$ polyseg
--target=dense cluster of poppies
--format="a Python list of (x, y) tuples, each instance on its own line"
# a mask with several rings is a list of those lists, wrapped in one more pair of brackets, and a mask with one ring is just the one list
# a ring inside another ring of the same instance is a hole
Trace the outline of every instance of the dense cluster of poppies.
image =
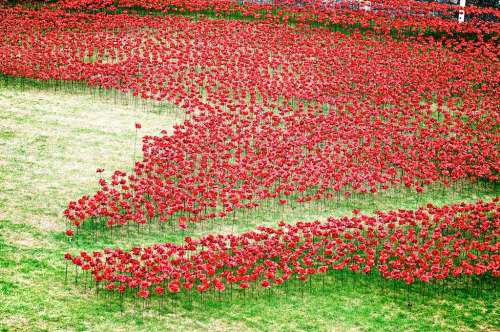
[[(364, 27), (375, 27), (378, 31), (388, 33), (392, 30), (402, 31), (409, 29), (417, 32), (428, 31), (438, 32), (487, 33), (498, 32), (498, 25), (494, 24), (500, 17), (500, 10), (496, 8), (480, 8), (470, 5), (464, 8), (456, 5), (431, 1), (427, 2), (410, 0), (306, 0), (242, 1), (220, 0), (156, 0), (150, 1), (134, 0), (59, 0), (46, 7), (92, 12), (104, 10), (108, 13), (126, 10), (144, 13), (157, 12), (187, 14), (213, 14), (218, 17), (233, 18), (249, 18), (284, 23), (292, 22), (306, 24), (324, 24), (328, 26), (339, 24), (344, 25), (360, 25)], [(460, 12), (471, 18), (460, 24), (456, 20)], [(25, 3), (42, 3), (45, 1), (25, 0)]]
[[(61, 85), (82, 82), (159, 104), (174, 104), (187, 115), (184, 123), (157, 137), (143, 137), (142, 157), (130, 174), (117, 170), (109, 179), (99, 179), (100, 190), (71, 203), (64, 213), (68, 221), (67, 235), (73, 236), (73, 229), (89, 222), (109, 227), (160, 222), (186, 227), (190, 224), (221, 218), (257, 208), (262, 202), (275, 201), (282, 205), (373, 194), (394, 186), (406, 186), (420, 192), (436, 181), (444, 186), (461, 181), (497, 181), (500, 168), (500, 74), (499, 23), (473, 20), (465, 23), (435, 17), (437, 12), (454, 18), (459, 8), (442, 4), (407, 1), (376, 1), (354, 5), (349, 1), (300, 1), (278, 1), (266, 4), (225, 1), (64, 0), (49, 2), (30, 1), (14, 7), (0, 1), (0, 74), (54, 82)], [(265, 289), (294, 280), (301, 282), (343, 270), (411, 283), (488, 276), (496, 278), (500, 275), (500, 198), (490, 201), (439, 207), (430, 204), (415, 211), (376, 212), (376, 216), (360, 215), (318, 222), (280, 223), (278, 228), (263, 227), (241, 235), (211, 235), (198, 239), (185, 238), (185, 244), (169, 243), (124, 251), (119, 249), (65, 256), (66, 261), (75, 265), (75, 281), (80, 269), (96, 283), (96, 288), (148, 298), (153, 292), (161, 296), (171, 293), (231, 289)], [(467, 7), (467, 15), (500, 17), (499, 10)], [(159, 15), (176, 12), (181, 15)]]
[(62, 82), (86, 81), (87, 85), (113, 89), (159, 103), (172, 103), (184, 109), (189, 118), (172, 133), (157, 137), (144, 137), (143, 157), (131, 174), (116, 170), (110, 180), (100, 179), (101, 190), (69, 204), (65, 214), (72, 225), (79, 227), (87, 220), (108, 225), (146, 224), (152, 221), (171, 222), (185, 228), (190, 223), (230, 215), (259, 206), (261, 200), (274, 198), (281, 204), (307, 202), (320, 199), (372, 193), (397, 185), (404, 185), (422, 193), (426, 184), (439, 181), (446, 185), (459, 180), (497, 180), (500, 167), (499, 64), (496, 40), (474, 42), (463, 40), (451, 50), (451, 39), (417, 38), (381, 38), (377, 33), (352, 31), (350, 35), (323, 28), (293, 27), (258, 21), (193, 19), (180, 16), (165, 16), (68, 12), (57, 7), (43, 10), (9, 7), (1, 9), (3, 39), (0, 43), (0, 70), (5, 74)]
[(376, 216), (358, 215), (352, 218), (344, 217), (340, 219), (330, 218), (325, 222), (299, 222), (293, 225), (281, 222), (277, 228), (261, 227), (257, 230), (240, 235), (210, 235), (197, 239), (185, 238), (185, 244), (165, 243), (143, 248), (134, 246), (130, 252), (117, 249), (90, 253), (82, 252), (77, 256), (65, 255), (65, 259), (76, 266), (76, 279), (80, 270), (86, 271), (96, 283), (96, 291), (100, 288), (120, 292), (131, 292), (146, 299), (152, 291), (158, 294), (188, 292), (193, 288), (202, 293), (212, 289), (221, 292), (228, 289), (268, 288), (287, 283), (291, 280), (305, 281), (317, 274), (321, 275), (344, 270), (367, 275), (375, 273), (385, 279), (403, 280), (408, 285), (416, 282), (427, 283), (437, 280), (454, 280), (455, 286), (458, 278), (465, 280), (479, 276), (490, 276), (496, 279), (500, 274), (500, 241), (500, 197), (488, 202), (479, 201), (474, 204), (463, 203), (440, 207), (430, 204), (415, 211), (403, 210), (384, 212), (376, 211)]

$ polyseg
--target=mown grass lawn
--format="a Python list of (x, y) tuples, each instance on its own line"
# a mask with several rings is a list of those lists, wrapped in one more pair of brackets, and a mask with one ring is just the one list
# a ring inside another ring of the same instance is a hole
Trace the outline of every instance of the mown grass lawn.
[[(63, 255), (68, 252), (101, 250), (106, 247), (129, 248), (134, 245), (150, 245), (167, 241), (180, 242), (186, 236), (250, 231), (260, 224), (276, 225), (281, 219), (287, 222), (323, 220), (328, 216), (350, 215), (354, 206), (369, 215), (375, 210), (413, 209), (428, 202), (438, 205), (481, 199), (487, 200), (500, 194), (498, 184), (460, 185), (444, 188), (436, 185), (421, 196), (401, 188), (379, 193), (366, 199), (332, 201), (293, 209), (271, 205), (257, 210), (251, 215), (232, 224), (207, 225), (182, 231), (169, 229), (162, 231), (154, 227), (128, 236), (124, 234), (95, 241), (92, 236), (81, 236), (79, 240), (68, 244), (62, 213), (69, 201), (95, 193), (99, 176), (94, 172), (98, 167), (106, 169), (103, 176), (109, 178), (115, 169), (130, 171), (134, 160), (135, 122), (143, 124), (139, 135), (157, 135), (185, 119), (182, 112), (151, 112), (131, 103), (116, 102), (112, 93), (98, 98), (89, 93), (71, 93), (33, 86), (24, 89), (3, 85), (0, 89), (0, 259), (0, 329), (5, 330), (250, 330), (356, 330), (447, 331), (482, 330), (500, 330), (500, 302), (498, 296), (498, 282), (488, 285), (481, 291), (460, 284), (455, 296), (452, 283), (435, 283), (413, 290), (411, 298), (413, 306), (409, 307), (405, 286), (396, 284), (396, 299), (393, 283), (374, 276), (368, 278), (347, 273), (330, 274), (323, 283), (319, 276), (309, 285), (292, 281), (287, 288), (280, 287), (269, 294), (263, 291), (244, 295), (239, 291), (234, 291), (231, 298), (227, 291), (220, 301), (217, 294), (211, 294), (202, 301), (196, 292), (189, 296), (178, 296), (168, 301), (160, 313), (154, 297), (143, 310), (143, 303), (130, 300), (122, 305), (119, 297), (106, 298), (80, 283), (75, 287), (73, 270), (66, 282)], [(140, 142), (135, 157), (139, 156)]]

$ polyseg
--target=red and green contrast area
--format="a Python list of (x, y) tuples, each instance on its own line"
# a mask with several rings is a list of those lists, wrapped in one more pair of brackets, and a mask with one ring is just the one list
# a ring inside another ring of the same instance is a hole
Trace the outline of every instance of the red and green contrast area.
[[(158, 307), (158, 315), (189, 305), (258, 301), (309, 296), (332, 296), (333, 285), (364, 287), (392, 303), (426, 306), (427, 300), (439, 294), (454, 304), (466, 298), (491, 314), (498, 299), (500, 212), (499, 198), (500, 143), (500, 10), (467, 6), (468, 21), (460, 23), (455, 19), (461, 7), (416, 1), (320, 2), (239, 3), (231, 1), (29, 1), (0, 3), (0, 69), (2, 87), (8, 90), (33, 86), (108, 97), (141, 106), (160, 118), (161, 112), (174, 112), (178, 122), (154, 134), (142, 135), (143, 126), (135, 120), (135, 142), (125, 149), (134, 162), (106, 171), (98, 164), (95, 190), (64, 197), (56, 224), (61, 230), (53, 238), (64, 280), (84, 285), (84, 291), (67, 286), (77, 296), (88, 296), (90, 288), (125, 312), (133, 302), (144, 320), (145, 308)], [(465, 317), (460, 324), (426, 328), (494, 328), (498, 321), (470, 323)], [(99, 151), (103, 160), (112, 159), (110, 150)], [(114, 117), (113, 110), (102, 110), (103, 117)], [(320, 322), (310, 328), (325, 329)], [(402, 325), (415, 330), (416, 323)], [(118, 313), (109, 306), (110, 317)]]

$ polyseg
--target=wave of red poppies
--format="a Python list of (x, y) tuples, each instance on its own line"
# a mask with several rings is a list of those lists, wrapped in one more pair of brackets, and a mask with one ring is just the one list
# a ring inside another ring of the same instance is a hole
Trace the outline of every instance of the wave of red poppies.
[[(261, 3), (249, 1), (239, 2), (227, 0), (154, 0), (150, 1), (138, 0), (60, 0), (47, 7), (92, 12), (103, 10), (109, 13), (119, 10), (127, 10), (133, 12), (140, 11), (153, 14), (157, 12), (187, 14), (197, 13), (202, 15), (207, 13), (226, 18), (249, 18), (284, 23), (292, 22), (301, 24), (312, 25), (322, 24), (328, 26), (339, 24), (356, 25), (364, 28), (371, 27), (379, 33), (389, 33), (396, 31), (412, 30), (417, 33), (424, 32), (453, 33), (493, 34), (498, 38), (499, 27), (496, 23), (500, 18), (500, 8), (480, 8), (470, 5), (464, 8), (456, 5), (434, 2), (427, 2), (407, 0), (375, 0), (371, 1), (333, 0), (302, 0), (298, 2), (294, 0), (283, 0)], [(460, 11), (463, 11), (468, 18), (465, 22), (459, 23), (457, 19)], [(44, 2), (27, 0), (23, 2)]]
[[(172, 222), (185, 229), (189, 223), (224, 217), (238, 210), (257, 208), (262, 200), (276, 199), (280, 204), (299, 203), (360, 193), (369, 195), (400, 184), (420, 192), (435, 181), (446, 185), (458, 181), (497, 181), (500, 168), (500, 103), (499, 24), (485, 20), (459, 23), (452, 19), (434, 17), (436, 11), (453, 19), (459, 7), (410, 1), (371, 1), (369, 11), (346, 2), (304, 2), (302, 7), (280, 0), (279, 5), (217, 1), (93, 1), (75, 0), (0, 7), (0, 72), (6, 75), (62, 82), (84, 81), (87, 85), (115, 89), (155, 103), (172, 103), (184, 110), (188, 118), (171, 133), (143, 138), (142, 157), (130, 175), (117, 169), (109, 179), (100, 179), (100, 191), (70, 203), (64, 214), (76, 228), (89, 221), (110, 226), (134, 223)], [(408, 284), (477, 275), (499, 277), (500, 198), (492, 201), (437, 207), (430, 204), (415, 211), (376, 212), (375, 218), (365, 215), (290, 225), (281, 222), (278, 228), (265, 227), (240, 235), (211, 235), (198, 239), (185, 238), (185, 244), (169, 243), (125, 251), (118, 249), (64, 257), (78, 269), (89, 271), (95, 281), (109, 290), (131, 291), (146, 299), (150, 293), (175, 293), (193, 288), (203, 293), (212, 287), (222, 292), (226, 287), (267, 288), (296, 279), (304, 281), (315, 275), (344, 269), (363, 274), (380, 273), (385, 279), (401, 279)], [(466, 14), (477, 18), (500, 17), (499, 10), (467, 7)], [(215, 15), (231, 20), (209, 19)], [(159, 12), (183, 14), (161, 16)]]
[[(499, 62), (494, 40), (475, 42), (463, 40), (458, 45), (446, 38), (391, 38), (372, 32), (346, 34), (322, 28), (291, 27), (264, 21), (191, 19), (187, 17), (71, 12), (56, 8), (37, 10), (21, 7), (1, 9), (0, 71), (5, 74), (63, 81), (86, 81), (88, 85), (115, 89), (158, 102), (170, 102), (184, 109), (190, 118), (172, 132), (159, 137), (144, 137), (143, 156), (131, 175), (116, 170), (110, 180), (100, 179), (101, 191), (70, 203), (64, 215), (77, 227), (88, 219), (109, 225), (171, 220), (183, 227), (190, 223), (224, 216), (238, 209), (253, 209), (264, 199), (278, 198), (281, 204), (350, 195), (355, 192), (372, 193), (400, 184), (423, 191), (426, 184), (439, 181), (445, 184), (462, 179), (474, 181), (481, 177), (496, 182), (500, 167)], [(340, 12), (346, 20), (349, 12)]]
[(221, 291), (234, 284), (241, 288), (268, 288), (294, 278), (304, 281), (313, 275), (346, 269), (367, 274), (377, 271), (386, 279), (401, 279), (408, 284), (418, 281), (426, 282), (473, 275), (490, 275), (497, 278), (500, 274), (500, 242), (496, 241), (500, 233), (500, 197), (490, 202), (479, 201), (475, 204), (454, 204), (450, 206), (436, 207), (430, 204), (415, 211), (403, 210), (384, 212), (377, 211), (374, 217), (363, 215), (351, 218), (345, 217), (340, 219), (330, 218), (325, 222), (302, 222), (292, 225), (281, 222), (278, 228), (261, 227), (257, 230), (240, 235), (211, 235), (198, 239), (186, 238), (182, 245), (172, 243), (156, 244), (152, 247), (133, 247), (130, 252), (119, 249), (91, 253), (84, 252), (74, 257), (67, 253), (65, 259), (85, 271), (89, 271), (97, 283), (103, 283), (106, 289), (123, 292), (127, 289), (136, 290), (141, 297), (147, 297), (153, 290), (160, 295), (166, 291), (175, 293), (195, 287), (201, 293), (213, 287)]

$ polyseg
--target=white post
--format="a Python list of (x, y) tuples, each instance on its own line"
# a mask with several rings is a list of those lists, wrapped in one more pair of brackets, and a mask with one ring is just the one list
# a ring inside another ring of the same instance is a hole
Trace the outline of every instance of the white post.
[(358, 0), (359, 4), (359, 8), (364, 10), (367, 11), (371, 10), (371, 1)]
[[(465, 13), (464, 9), (460, 9), (459, 13), (459, 17), (458, 19), (459, 23), (465, 22), (464, 21), (465, 17)], [(465, 8), (466, 2), (466, 0), (460, 0), (460, 6), (463, 8)]]
[(370, 11), (371, 9), (371, 1), (365, 1), (364, 10), (366, 11)]

